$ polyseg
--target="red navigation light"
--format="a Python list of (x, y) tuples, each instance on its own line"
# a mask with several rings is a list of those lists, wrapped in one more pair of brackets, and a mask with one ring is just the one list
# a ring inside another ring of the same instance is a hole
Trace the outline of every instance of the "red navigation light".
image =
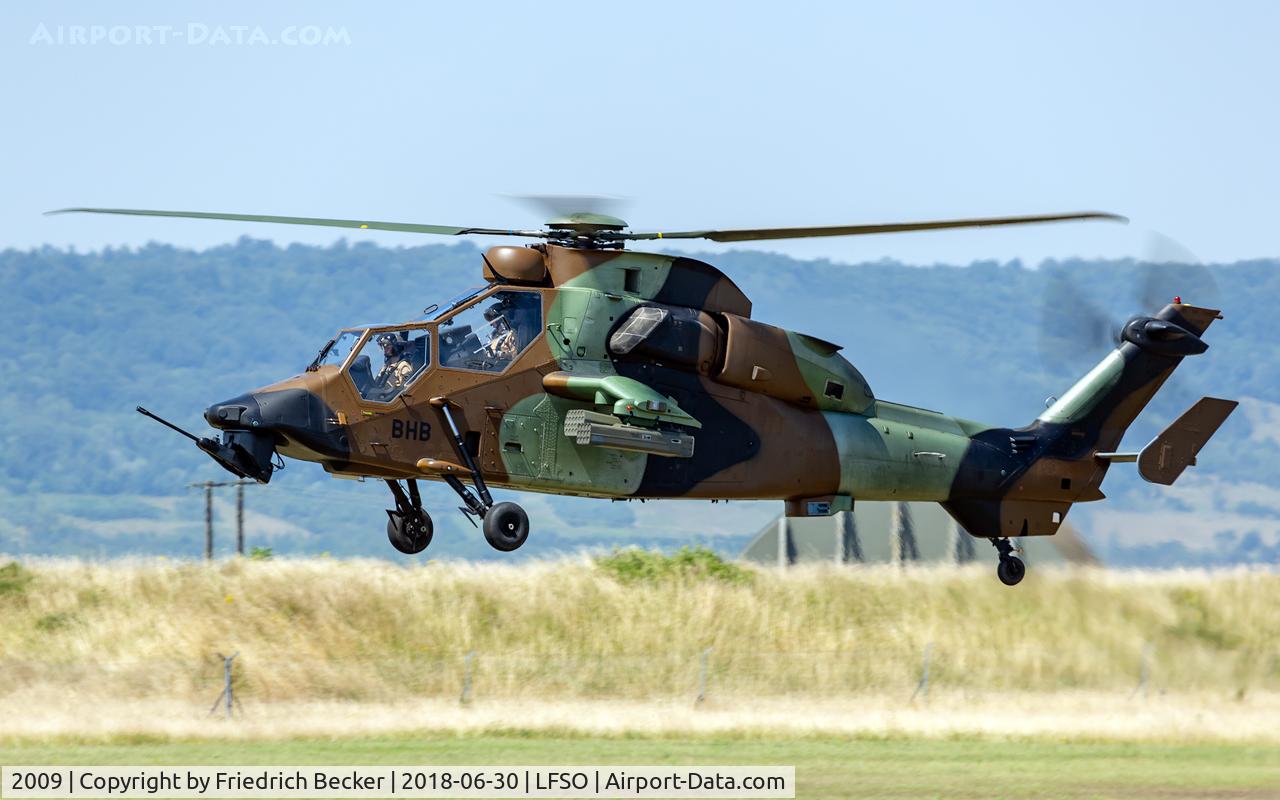
[(1181, 304), (1182, 300), (1180, 296), (1175, 296), (1173, 299), (1173, 303), (1176, 304)]

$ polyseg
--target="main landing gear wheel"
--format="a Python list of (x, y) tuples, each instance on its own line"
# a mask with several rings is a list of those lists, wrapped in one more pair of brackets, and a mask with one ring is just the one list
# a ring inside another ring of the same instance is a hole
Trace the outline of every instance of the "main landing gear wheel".
[(529, 530), (529, 521), (526, 513), (518, 504), (511, 502), (500, 502), (490, 507), (485, 513), (483, 519), (483, 533), (489, 544), (498, 551), (511, 552), (522, 546), (528, 538)]
[(1024, 577), (1026, 568), (1024, 562), (1017, 557), (1012, 555), (1007, 557), (1002, 557), (998, 566), (997, 571), (998, 577), (1005, 585), (1013, 586), (1019, 583)]
[(490, 545), (498, 551), (511, 552), (522, 546), (529, 536), (529, 521), (526, 512), (517, 504), (510, 502), (494, 503), (485, 482), (463, 437), (451, 409), (451, 402), (446, 396), (431, 399), (431, 405), (439, 409), (447, 424), (458, 455), (465, 465), (476, 490), (474, 494), (456, 474), (446, 473), (442, 478), (458, 494), (465, 505), (459, 509), (473, 522), (476, 517), (481, 517), (483, 534)]
[(432, 541), (433, 531), (433, 523), (430, 516), (424, 511), (409, 512), (407, 515), (397, 511), (388, 513), (387, 533), (390, 543), (400, 552), (411, 555), (419, 553), (426, 549)]
[(416, 479), (406, 480), (407, 493), (398, 481), (387, 479), (386, 482), (392, 493), (396, 506), (395, 510), (388, 510), (387, 535), (393, 547), (402, 553), (411, 555), (419, 553), (426, 549), (433, 539), (433, 524), (431, 516), (423, 509)]
[(1008, 586), (1013, 586), (1019, 583), (1025, 575), (1026, 569), (1024, 562), (1013, 554), (1015, 550), (1007, 538), (991, 538), (991, 542), (997, 549), (999, 553), (999, 564), (997, 570), (997, 574), (1002, 583)]

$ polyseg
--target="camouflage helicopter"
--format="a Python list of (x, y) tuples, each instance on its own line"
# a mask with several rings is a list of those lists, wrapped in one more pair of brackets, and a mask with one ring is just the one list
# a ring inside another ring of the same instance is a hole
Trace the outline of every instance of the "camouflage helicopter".
[(538, 230), (509, 230), (351, 220), (154, 210), (75, 208), (79, 212), (283, 223), (448, 235), (482, 234), (542, 240), (528, 246), (493, 246), (482, 257), (483, 286), (409, 322), (342, 329), (297, 376), (209, 406), (203, 416), (222, 438), (198, 437), (139, 407), (139, 411), (175, 429), (234, 475), (267, 483), (283, 456), (317, 462), (336, 477), (383, 479), (395, 500), (385, 527), (392, 546), (406, 554), (422, 552), (432, 541), (433, 523), (419, 496), (418, 480), (443, 481), (455, 491), (492, 548), (511, 552), (525, 543), (530, 527), (526, 512), (515, 502), (494, 502), (489, 487), (603, 498), (779, 499), (792, 517), (824, 516), (852, 509), (855, 500), (937, 501), (969, 535), (989, 539), (999, 553), (998, 577), (1007, 585), (1018, 584), (1026, 570), (1009, 538), (1056, 534), (1073, 503), (1104, 499), (1100, 486), (1112, 462), (1135, 461), (1142, 478), (1171, 485), (1236, 406), (1235, 401), (1204, 397), (1138, 453), (1116, 452), (1124, 432), (1184, 357), (1206, 351), (1202, 335), (1220, 312), (1175, 300), (1149, 316), (1135, 316), (1120, 328), (1116, 348), (1027, 426), (998, 428), (878, 398), (836, 343), (752, 319), (752, 301), (713, 265), (688, 257), (625, 250), (626, 242), (699, 239), (734, 242), (1124, 218), (1098, 212), (808, 228), (632, 232), (621, 218), (593, 212), (560, 214)]

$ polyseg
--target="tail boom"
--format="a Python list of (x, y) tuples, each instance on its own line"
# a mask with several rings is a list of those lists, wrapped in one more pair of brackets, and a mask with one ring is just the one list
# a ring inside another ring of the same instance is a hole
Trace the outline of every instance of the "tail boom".
[[(1208, 346), (1199, 338), (1219, 314), (1217, 310), (1172, 303), (1152, 317), (1137, 317), (1123, 327), (1120, 345), (1026, 428), (985, 430), (974, 436), (944, 507), (970, 534), (987, 538), (1056, 534), (1073, 503), (1104, 499), (1100, 486), (1112, 461), (1122, 460), (1115, 451), (1129, 426), (1185, 357), (1202, 353)], [(1161, 483), (1172, 480), (1194, 461), (1195, 455), (1235, 406), (1234, 402), (1207, 398), (1208, 406), (1198, 404), (1142, 452), (1151, 454), (1145, 462), (1137, 457), (1144, 476)]]

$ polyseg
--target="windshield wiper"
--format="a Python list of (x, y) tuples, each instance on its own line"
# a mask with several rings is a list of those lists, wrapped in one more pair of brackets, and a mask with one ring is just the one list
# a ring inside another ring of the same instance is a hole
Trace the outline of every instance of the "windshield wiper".
[(338, 337), (334, 337), (327, 342), (306, 369), (307, 372), (314, 372), (318, 370), (320, 363), (336, 343)]

